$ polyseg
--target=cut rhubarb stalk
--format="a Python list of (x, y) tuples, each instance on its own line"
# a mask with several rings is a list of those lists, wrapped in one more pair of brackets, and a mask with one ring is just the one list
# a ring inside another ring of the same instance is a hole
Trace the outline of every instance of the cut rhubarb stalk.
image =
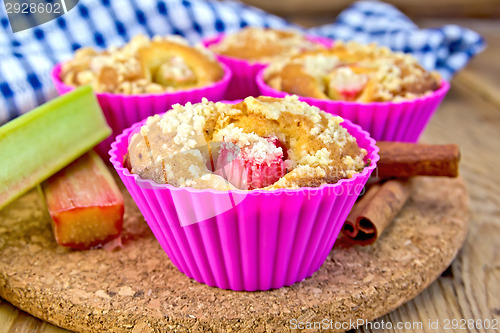
[(0, 128), (0, 209), (7, 204), (25, 192), (50, 176), (90, 149), (111, 134), (111, 130), (108, 126), (101, 109), (90, 87), (86, 86), (75, 90), (51, 101), (11, 121)]
[(240, 149), (237, 145), (226, 141), (222, 143), (217, 161), (215, 173), (225, 178), (234, 186), (240, 189), (249, 190), (266, 187), (274, 183), (287, 173), (284, 161), (284, 155), (287, 151), (276, 137), (264, 138), (276, 147), (281, 149), (280, 153), (276, 153), (264, 156), (266, 158), (252, 156), (252, 147), (244, 147)]
[(52, 221), (53, 230), (57, 244), (77, 249), (86, 249), (100, 245), (118, 237), (121, 233), (123, 224), (124, 204), (123, 198), (109, 170), (101, 159), (92, 150), (78, 159), (51, 177), (42, 184), (42, 189)]

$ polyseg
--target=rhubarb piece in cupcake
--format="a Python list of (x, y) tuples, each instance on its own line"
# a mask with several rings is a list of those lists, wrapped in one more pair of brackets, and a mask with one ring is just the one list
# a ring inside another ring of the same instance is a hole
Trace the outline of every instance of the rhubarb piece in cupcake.
[(215, 140), (220, 140), (222, 143), (218, 154), (215, 173), (225, 178), (237, 188), (250, 190), (270, 186), (286, 174), (285, 159), (286, 150), (280, 144), (277, 136), (263, 138), (254, 133), (244, 133), (241, 128), (230, 125), (218, 132), (214, 137)]
[(340, 124), (343, 120), (289, 96), (282, 99), (266, 97), (249, 97), (237, 104), (216, 103), (205, 100), (198, 104), (174, 105), (173, 109), (161, 116), (157, 115), (150, 117), (137, 134), (133, 135), (129, 143), (127, 161), (130, 171), (144, 179), (150, 179), (159, 184), (168, 184), (179, 187), (209, 188), (224, 190), (236, 188), (244, 190), (313, 187), (329, 184), (351, 177), (364, 169), (366, 150), (359, 147), (354, 137)]
[(412, 55), (399, 52), (393, 52), (385, 47), (379, 47), (374, 44), (364, 45), (353, 42), (345, 43), (338, 41), (329, 49), (310, 51), (273, 62), (264, 72), (264, 80), (268, 85), (276, 90), (307, 97), (322, 99), (363, 102), (382, 102), (408, 100), (427, 95), (439, 88), (441, 79), (437, 73), (426, 71)]
[(186, 40), (179, 36), (155, 37), (151, 39), (139, 34), (121, 48), (113, 47), (101, 52), (95, 50), (91, 48), (83, 48), (75, 52), (74, 58), (63, 64), (60, 77), (65, 84), (75, 86), (90, 84), (96, 92), (107, 92), (119, 94), (136, 94), (169, 92), (205, 86), (218, 81), (223, 77), (224, 72), (221, 66), (210, 51), (200, 46), (191, 47)]
[(308, 50), (315, 50), (323, 47), (322, 45), (309, 40), (306, 36), (298, 32), (290, 30), (279, 30), (267, 28), (251, 27), (247, 27), (239, 31), (225, 36), (220, 43), (214, 44), (209, 48), (216, 53), (225, 56), (247, 60), (250, 62), (262, 62), (267, 63), (278, 58), (295, 55)]

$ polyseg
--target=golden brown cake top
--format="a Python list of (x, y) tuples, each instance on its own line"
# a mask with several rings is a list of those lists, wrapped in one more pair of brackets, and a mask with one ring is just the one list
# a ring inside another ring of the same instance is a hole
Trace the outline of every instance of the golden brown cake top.
[(307, 39), (303, 34), (291, 30), (287, 31), (266, 28), (250, 27), (246, 27), (235, 33), (227, 34), (222, 41), (209, 47), (215, 52), (215, 53), (236, 58), (244, 59), (253, 62), (269, 62), (278, 58), (289, 56), (308, 50), (313, 50), (322, 48), (322, 46)]
[(311, 51), (274, 62), (266, 69), (264, 74), (267, 84), (277, 90), (304, 96), (325, 99), (365, 102), (378, 102), (407, 100), (428, 94), (440, 87), (440, 76), (436, 73), (427, 71), (420, 66), (418, 62), (412, 55), (399, 52), (393, 52), (385, 47), (380, 47), (373, 44), (365, 45), (354, 42), (345, 43), (338, 41), (329, 49)]
[[(350, 177), (364, 168), (366, 151), (358, 147), (355, 139), (340, 124), (343, 120), (298, 100), (295, 95), (280, 99), (265, 97), (249, 97), (235, 105), (204, 101), (196, 104), (176, 105), (162, 116), (157, 115), (150, 117), (140, 131), (132, 136), (129, 146), (127, 162), (132, 173), (138, 174), (142, 178), (151, 179), (157, 183), (167, 183), (178, 187), (210, 188), (225, 190), (233, 188), (247, 189), (258, 188), (272, 189), (281, 188), (315, 187), (327, 183), (334, 183), (341, 179)], [(235, 176), (235, 172), (245, 172), (243, 182)], [(266, 174), (266, 179), (257, 178), (258, 174)], [(226, 167), (223, 173), (219, 171)]]
[(174, 35), (162, 37), (156, 36), (151, 39), (139, 34), (121, 48), (112, 47), (102, 52), (97, 51), (91, 48), (83, 48), (76, 51), (74, 58), (63, 64), (60, 78), (66, 84), (73, 86), (90, 84), (96, 92), (106, 92), (126, 94), (159, 93), (201, 87), (220, 80), (224, 74), (221, 65), (216, 61), (212, 52), (200, 46), (191, 47), (184, 38)]

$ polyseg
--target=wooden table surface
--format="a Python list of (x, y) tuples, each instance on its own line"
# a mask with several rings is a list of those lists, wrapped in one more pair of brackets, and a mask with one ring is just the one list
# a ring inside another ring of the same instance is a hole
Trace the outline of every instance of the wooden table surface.
[[(417, 297), (394, 311), (376, 320), (379, 324), (391, 322), (394, 327), (397, 323), (423, 323), (423, 330), (413, 330), (379, 329), (367, 327), (358, 328), (355, 332), (493, 332), (500, 330), (487, 330), (483, 328), (469, 328), (444, 330), (445, 320), (476, 320), (495, 319), (500, 322), (500, 173), (497, 169), (500, 163), (500, 62), (498, 57), (500, 53), (500, 22), (491, 20), (433, 20), (418, 21), (421, 26), (437, 26), (447, 23), (456, 23), (480, 32), (486, 39), (488, 46), (486, 50), (478, 56), (460, 73), (452, 80), (452, 88), (423, 135), (422, 141), (435, 144), (455, 143), (459, 144), (462, 152), (461, 173), (467, 184), (470, 194), (471, 220), (469, 232), (465, 245), (449, 269), (436, 281)], [(0, 298), (0, 332), (54, 333), (67, 331), (37, 319), (15, 308)], [(439, 329), (429, 328), (429, 321), (439, 323)]]

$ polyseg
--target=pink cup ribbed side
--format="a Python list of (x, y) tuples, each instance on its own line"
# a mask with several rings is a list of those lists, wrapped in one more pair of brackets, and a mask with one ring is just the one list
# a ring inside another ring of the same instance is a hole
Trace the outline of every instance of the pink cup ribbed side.
[[(398, 102), (378, 102), (366, 103), (326, 100), (299, 96), (300, 100), (317, 107), (326, 112), (348, 119), (361, 126), (364, 130), (368, 131), (375, 140), (382, 141), (390, 141), (417, 142), (435, 112), (444, 98), (451, 85), (443, 79), (440, 88), (428, 95), (410, 100)], [(259, 94), (274, 97), (283, 97), (289, 94), (276, 90), (266, 84), (263, 78), (264, 68), (257, 74), (256, 83), (259, 88)]]
[[(225, 289), (254, 291), (278, 288), (298, 282), (310, 276), (319, 269), (331, 250), (348, 213), (376, 165), (379, 158), (374, 140), (358, 126), (346, 120), (342, 124), (357, 140), (358, 144), (367, 150), (371, 165), (349, 179), (344, 179), (335, 184), (329, 184), (316, 188), (240, 191), (197, 190), (190, 188), (179, 188), (164, 184), (159, 185), (130, 173), (123, 165), (123, 158), (127, 151), (129, 136), (140, 128), (144, 122), (136, 124), (117, 137), (110, 150), (111, 162), (144, 216), (152, 231), (167, 255), (179, 270), (199, 282)], [(233, 204), (228, 208), (228, 202)]]
[[(218, 55), (217, 57), (219, 61), (227, 65), (233, 73), (233, 76), (228, 88), (224, 99), (229, 100), (244, 99), (245, 97), (252, 96), (256, 97), (260, 95), (260, 90), (256, 83), (255, 78), (260, 71), (268, 65), (267, 63), (259, 62), (250, 62), (246, 60), (222, 55)], [(334, 41), (333, 40), (317, 36), (306, 36), (309, 40), (330, 48)], [(221, 34), (214, 37), (210, 38), (203, 41), (203, 45), (206, 47), (216, 44), (223, 40), (225, 34)]]
[[(107, 159), (110, 145), (115, 139), (116, 136), (131, 125), (157, 113), (162, 113), (170, 109), (172, 105), (179, 103), (183, 105), (189, 102), (195, 103), (201, 101), (203, 97), (215, 102), (223, 99), (227, 88), (232, 76), (231, 70), (225, 65), (221, 64), (225, 73), (221, 80), (205, 87), (191, 89), (182, 91), (170, 92), (158, 94), (144, 94), (130, 95), (106, 93), (96, 93), (97, 98), (109, 125), (113, 131), (112, 135), (97, 145), (95, 149), (103, 158)], [(51, 78), (59, 94), (64, 94), (74, 89), (74, 87), (64, 84), (60, 79), (60, 75), (62, 64), (57, 64), (51, 72)]]

